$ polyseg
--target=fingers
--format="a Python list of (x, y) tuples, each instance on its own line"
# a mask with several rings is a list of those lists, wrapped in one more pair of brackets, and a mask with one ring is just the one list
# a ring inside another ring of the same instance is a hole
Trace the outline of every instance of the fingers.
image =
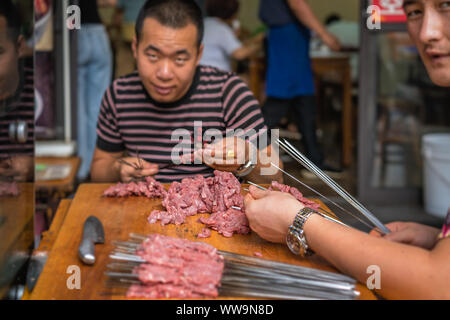
[(252, 185), (249, 188), (249, 192), (253, 198), (257, 200), (263, 198), (269, 194), (271, 192), (267, 190), (262, 190)]
[(121, 162), (120, 171), (121, 180), (124, 182), (129, 182), (137, 178), (142, 178), (148, 176), (153, 176), (159, 172), (159, 168), (157, 164), (150, 163), (146, 161), (141, 159), (140, 163), (142, 164), (140, 168), (138, 164), (138, 159), (134, 158), (127, 158)]

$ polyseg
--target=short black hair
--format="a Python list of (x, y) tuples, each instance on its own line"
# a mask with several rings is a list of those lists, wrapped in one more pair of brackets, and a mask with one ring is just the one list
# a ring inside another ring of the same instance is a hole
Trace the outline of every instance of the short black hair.
[(238, 0), (206, 0), (205, 6), (207, 15), (211, 17), (217, 17), (226, 20), (232, 18), (239, 10), (240, 4)]
[(198, 32), (197, 37), (197, 44), (199, 48), (203, 40), (204, 30), (203, 14), (197, 3), (193, 0), (148, 0), (141, 9), (137, 18), (135, 27), (136, 37), (138, 43), (142, 33), (143, 26), (145, 18), (153, 18), (164, 26), (178, 29), (186, 27), (189, 23), (193, 23), (196, 27)]
[(0, 15), (6, 19), (7, 25), (7, 30), (9, 38), (14, 42), (17, 41), (21, 33), (21, 17), (17, 8), (12, 2), (11, 0), (0, 0)]
[(341, 17), (340, 15), (336, 13), (334, 13), (330, 14), (330, 15), (326, 17), (325, 21), (325, 25), (327, 26), (335, 22), (341, 21)]

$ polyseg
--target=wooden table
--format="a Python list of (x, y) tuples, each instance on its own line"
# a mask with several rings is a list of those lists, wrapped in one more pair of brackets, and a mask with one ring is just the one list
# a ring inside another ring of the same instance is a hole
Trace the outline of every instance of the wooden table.
[(40, 181), (36, 181), (36, 187), (37, 191), (47, 191), (51, 192), (56, 191), (60, 193), (70, 193), (74, 191), (75, 181), (77, 172), (81, 162), (80, 157), (36, 157), (35, 162), (36, 164), (53, 165), (70, 165), (72, 169), (71, 169), (70, 173), (66, 178), (57, 180)]
[[(28, 258), (26, 254), (32, 252), (29, 252), (34, 240), (33, 224), (34, 204), (34, 187), (33, 183), (18, 183), (18, 186), (20, 194), (16, 197), (0, 197), (0, 215), (2, 222), (0, 226), (0, 263), (4, 263), (8, 259), (15, 257), (22, 257), (21, 261), (8, 266), (8, 272), (13, 275), (18, 272), (21, 267), (21, 263), (25, 263)], [(6, 288), (0, 288), (0, 297), (4, 295)], [(5, 279), (8, 281), (13, 279)]]
[(81, 161), (80, 157), (36, 157), (35, 164), (38, 165), (44, 165), (48, 166), (55, 165), (69, 165), (71, 169), (69, 175), (63, 179), (49, 180), (36, 180), (35, 184), (36, 190), (36, 210), (44, 212), (47, 225), (51, 222), (54, 216), (60, 200), (65, 198), (72, 194), (75, 190), (76, 182), (76, 177)]
[[(124, 296), (102, 296), (101, 292), (105, 292), (103, 274), (109, 260), (108, 255), (113, 248), (111, 240), (128, 240), (129, 233), (133, 232), (142, 234), (157, 233), (199, 241), (196, 236), (205, 225), (196, 222), (199, 216), (189, 217), (186, 223), (180, 226), (169, 225), (163, 227), (159, 224), (149, 224), (146, 219), (153, 208), (162, 209), (161, 199), (149, 199), (141, 197), (125, 198), (103, 198), (102, 193), (110, 185), (106, 184), (83, 184), (79, 188), (71, 204), (56, 240), (49, 255), (48, 260), (31, 295), (31, 299), (124, 299)], [(263, 258), (267, 259), (336, 272), (333, 268), (317, 256), (306, 259), (300, 259), (291, 253), (286, 246), (266, 242), (254, 233), (247, 235), (235, 235), (231, 238), (226, 238), (212, 230), (212, 237), (201, 240), (219, 249), (252, 256), (254, 252), (262, 252)], [(83, 265), (79, 259), (77, 253), (82, 233), (83, 224), (86, 218), (93, 214), (102, 221), (105, 231), (105, 244), (96, 246), (97, 262), (92, 266)], [(68, 289), (66, 283), (71, 274), (66, 273), (70, 266), (80, 267), (81, 289)], [(361, 299), (374, 299), (374, 295), (365, 286), (358, 284), (357, 288), (361, 293)]]

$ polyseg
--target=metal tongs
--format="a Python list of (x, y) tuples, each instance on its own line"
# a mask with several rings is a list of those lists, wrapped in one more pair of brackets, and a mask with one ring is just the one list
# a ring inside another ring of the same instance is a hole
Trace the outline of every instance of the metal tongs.
[[(367, 218), (376, 229), (378, 231), (383, 234), (387, 234), (391, 231), (385, 226), (366, 208), (357, 200), (326, 174), (313, 163), (285, 139), (277, 139), (277, 142), (280, 147), (294, 159), (315, 175), (331, 188), (362, 215)], [(331, 202), (340, 208), (340, 209), (356, 218), (367, 225), (367, 224), (344, 208), (329, 199), (305, 184), (298, 179), (289, 174), (272, 163), (272, 165), (293, 179), (317, 194)]]

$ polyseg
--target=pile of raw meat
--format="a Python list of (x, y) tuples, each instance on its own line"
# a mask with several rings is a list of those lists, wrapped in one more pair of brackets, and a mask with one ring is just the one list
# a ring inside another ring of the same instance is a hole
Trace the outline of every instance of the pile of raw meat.
[(135, 284), (130, 287), (127, 293), (127, 298), (149, 298), (153, 299), (162, 298), (194, 298), (217, 297), (224, 266), (224, 260), (213, 246), (200, 242), (193, 242), (188, 240), (170, 237), (157, 234), (152, 234), (142, 243), (137, 252), (137, 255), (147, 262), (141, 264), (132, 271), (138, 275), (141, 284)]
[(123, 197), (138, 196), (142, 196), (150, 198), (155, 198), (164, 197), (166, 191), (161, 183), (157, 181), (151, 177), (145, 177), (145, 181), (134, 182), (128, 183), (119, 183), (115, 185), (108, 188), (103, 194), (104, 197)]
[(18, 196), (20, 192), (19, 191), (18, 185), (15, 181), (9, 182), (2, 182), (4, 181), (0, 182), (0, 197), (7, 197), (9, 196), (14, 197)]
[[(144, 196), (150, 198), (162, 198), (162, 204), (165, 210), (153, 210), (147, 220), (152, 224), (160, 221), (163, 226), (169, 224), (179, 225), (184, 223), (187, 217), (203, 213), (211, 213), (210, 217), (201, 217), (198, 221), (207, 226), (198, 234), (198, 238), (208, 238), (211, 234), (209, 227), (226, 237), (230, 237), (234, 234), (248, 234), (250, 230), (248, 221), (244, 209), (244, 199), (241, 193), (241, 185), (232, 173), (215, 170), (214, 177), (205, 178), (199, 175), (194, 178), (187, 178), (179, 182), (173, 182), (166, 192), (163, 185), (151, 177), (146, 177), (144, 182), (120, 183), (107, 189), (103, 195), (109, 197)], [(304, 197), (298, 189), (273, 181), (269, 190), (277, 190), (291, 194), (307, 207), (317, 210), (320, 205)]]
[[(155, 210), (151, 212), (148, 219), (150, 223), (155, 223), (160, 220), (162, 225), (171, 224), (179, 225), (185, 222), (186, 217), (195, 215), (199, 213), (212, 213), (210, 217), (206, 218), (202, 217), (199, 221), (223, 235), (230, 238), (234, 233), (243, 234), (248, 234), (250, 230), (248, 221), (243, 210), (236, 210), (231, 207), (243, 208), (244, 204), (244, 200), (241, 194), (241, 186), (239, 182), (233, 174), (216, 170), (213, 177), (206, 178), (199, 176), (192, 179), (188, 178), (184, 179), (180, 182), (173, 182), (170, 186), (167, 193), (163, 199), (162, 204), (166, 210), (165, 211)], [(210, 233), (204, 229), (198, 236), (201, 238), (209, 237)]]

